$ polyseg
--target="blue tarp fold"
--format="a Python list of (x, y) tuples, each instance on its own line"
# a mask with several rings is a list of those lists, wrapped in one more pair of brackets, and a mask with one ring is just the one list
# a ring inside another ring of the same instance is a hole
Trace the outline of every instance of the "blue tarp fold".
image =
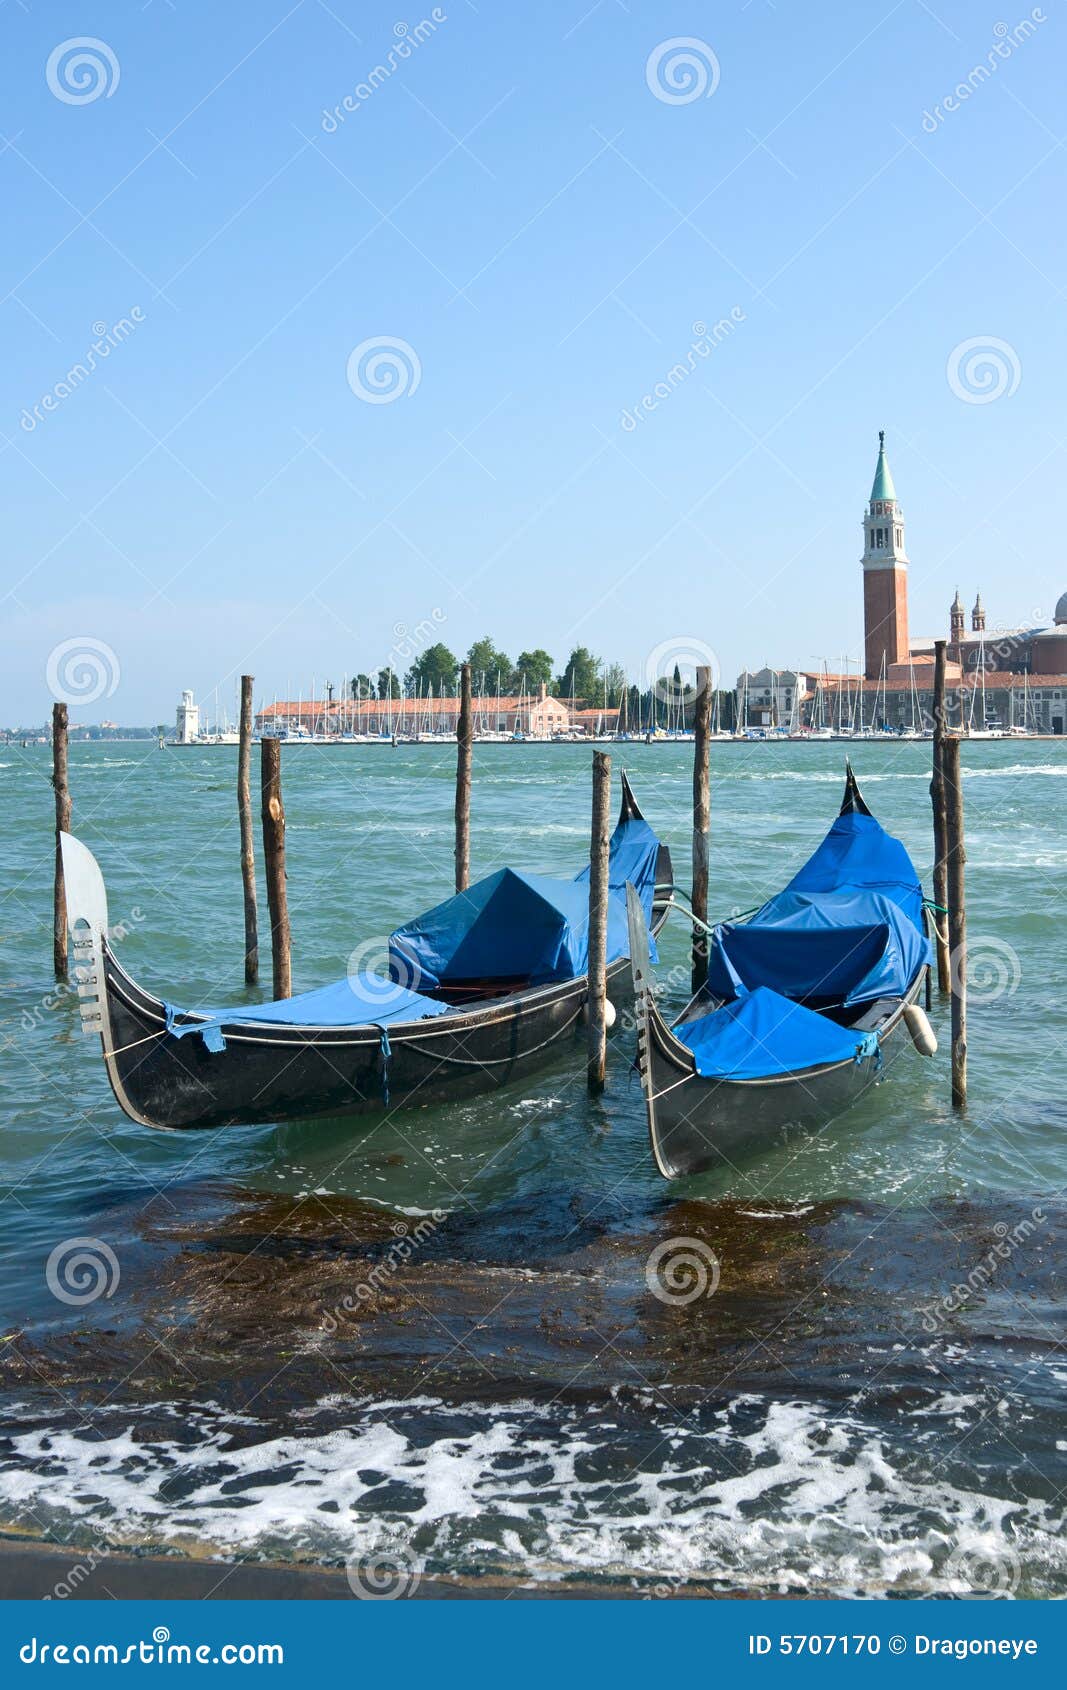
[[(503, 868), (439, 905), (389, 936), (392, 977), (423, 990), (458, 981), (492, 979), (546, 985), (585, 974), (588, 960), (588, 867), (569, 881)], [(611, 839), (607, 954), (609, 963), (629, 954), (624, 890), (628, 879), (637, 889), (648, 922), (651, 916), (659, 840), (643, 818), (620, 821)]]
[(702, 1077), (738, 1080), (762, 1078), (870, 1055), (877, 1046), (877, 1037), (842, 1027), (766, 987), (759, 987), (737, 1000), (697, 1020), (674, 1028), (675, 1036), (691, 1050), (697, 1071)]
[(816, 852), (786, 887), (743, 924), (722, 924), (714, 930), (709, 953), (709, 990), (727, 1000), (763, 985), (790, 997), (817, 1003), (851, 1006), (882, 996), (901, 996), (930, 956), (930, 946), (922, 931), (922, 888), (904, 846), (885, 832), (873, 817), (851, 812), (839, 817)]

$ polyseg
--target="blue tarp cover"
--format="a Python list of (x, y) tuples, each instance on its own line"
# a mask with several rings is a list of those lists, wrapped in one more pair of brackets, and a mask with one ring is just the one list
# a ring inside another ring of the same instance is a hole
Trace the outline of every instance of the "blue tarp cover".
[(843, 1028), (772, 990), (761, 986), (702, 1018), (674, 1028), (675, 1036), (691, 1050), (698, 1074), (704, 1077), (737, 1080), (762, 1078), (865, 1056), (877, 1048), (876, 1036)]
[(206, 1011), (208, 1021), (175, 1026), (174, 1015), (185, 1012), (165, 1003), (168, 1030), (178, 1038), (199, 1032), (210, 1050), (226, 1048), (220, 1027), (247, 1022), (270, 1025), (307, 1025), (317, 1027), (344, 1027), (370, 1024), (385, 1025), (397, 1020), (415, 1020), (448, 1012), (449, 1006), (412, 992), (380, 975), (363, 972), (285, 1000)]
[(838, 818), (820, 847), (783, 891), (770, 900), (745, 924), (723, 924), (715, 929), (709, 949), (709, 989), (727, 999), (766, 985), (791, 998), (855, 1005), (882, 996), (901, 996), (930, 957), (930, 945), (921, 930), (923, 891), (903, 844), (886, 834), (874, 817), (852, 812)]
[[(572, 882), (502, 869), (397, 931), (390, 940), (390, 978), (365, 971), (286, 1000), (205, 1011), (206, 1020), (177, 1026), (174, 1017), (187, 1012), (165, 1003), (168, 1030), (178, 1038), (199, 1032), (210, 1051), (225, 1049), (222, 1027), (243, 1023), (324, 1027), (387, 1026), (392, 1023), (457, 1012), (453, 1007), (421, 994), (443, 981), (468, 978), (519, 979), (535, 984), (563, 980), (585, 973), (587, 962), (588, 866)], [(638, 888), (646, 916), (650, 920), (659, 841), (643, 818), (620, 821), (611, 840), (608, 962), (628, 954), (625, 885), (628, 879)]]
[[(532, 985), (563, 981), (586, 973), (588, 952), (588, 866), (570, 881), (504, 869), (479, 881), (393, 933), (389, 939), (393, 978), (425, 990), (453, 981), (489, 979), (527, 981)], [(643, 818), (620, 821), (612, 837), (607, 951), (609, 963), (629, 954), (624, 886), (629, 879), (639, 893), (647, 922), (651, 915), (659, 840)]]

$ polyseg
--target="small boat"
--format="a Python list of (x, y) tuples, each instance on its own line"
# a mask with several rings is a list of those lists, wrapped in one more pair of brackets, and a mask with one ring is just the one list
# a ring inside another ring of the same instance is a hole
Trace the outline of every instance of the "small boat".
[[(214, 1010), (181, 1010), (136, 983), (120, 965), (108, 936), (107, 896), (100, 867), (84, 843), (64, 833), (62, 846), (69, 928), (84, 1031), (100, 1035), (108, 1079), (121, 1109), (137, 1123), (169, 1129), (283, 1122), (319, 1116), (378, 1115), (408, 1107), (441, 1104), (490, 1092), (543, 1066), (579, 1035), (587, 998), (588, 866), (571, 881), (501, 869), (392, 933), (388, 942), (388, 974), (355, 966), (359, 957), (386, 948), (385, 940), (356, 948), (346, 978), (286, 1000)], [(607, 981), (611, 1000), (630, 999), (626, 883), (637, 882), (639, 905), (654, 934), (662, 926), (672, 902), (670, 855), (643, 817), (624, 774), (621, 811), (611, 842)]]
[(933, 1054), (937, 1043), (919, 1001), (931, 959), (922, 889), (906, 849), (870, 815), (849, 765), (842, 810), (821, 845), (785, 888), (744, 922), (721, 924), (710, 931), (708, 983), (670, 1027), (655, 1007), (644, 916), (636, 893), (628, 900), (639, 1075), (643, 1086), (652, 1151), (659, 1171), (666, 1178), (698, 1173), (780, 1143), (796, 1128), (816, 1129), (836, 1118), (883, 1075), (904, 1024), (922, 1054)]

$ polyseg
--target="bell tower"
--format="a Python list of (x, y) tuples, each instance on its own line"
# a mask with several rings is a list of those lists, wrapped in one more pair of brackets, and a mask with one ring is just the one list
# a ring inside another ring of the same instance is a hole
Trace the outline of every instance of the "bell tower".
[(907, 610), (907, 558), (904, 545), (904, 521), (885, 453), (884, 434), (881, 430), (875, 476), (864, 519), (864, 548), (862, 562), (864, 574), (865, 673), (867, 680), (878, 680), (884, 662), (886, 666), (907, 661), (909, 653)]
[(950, 643), (957, 647), (964, 637), (965, 627), (965, 610), (957, 587), (954, 599), (950, 609)]

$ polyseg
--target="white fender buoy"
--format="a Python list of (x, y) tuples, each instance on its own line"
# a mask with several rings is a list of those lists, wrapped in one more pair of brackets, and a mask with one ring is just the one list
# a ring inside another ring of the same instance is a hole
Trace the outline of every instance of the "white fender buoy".
[(936, 1054), (938, 1048), (937, 1039), (926, 1013), (918, 1004), (909, 1004), (904, 1009), (904, 1020), (916, 1049), (922, 1056), (931, 1056)]
[(605, 998), (604, 1012), (605, 1026), (608, 1031), (613, 1028), (617, 1019), (617, 1014), (614, 1006), (610, 999)]

